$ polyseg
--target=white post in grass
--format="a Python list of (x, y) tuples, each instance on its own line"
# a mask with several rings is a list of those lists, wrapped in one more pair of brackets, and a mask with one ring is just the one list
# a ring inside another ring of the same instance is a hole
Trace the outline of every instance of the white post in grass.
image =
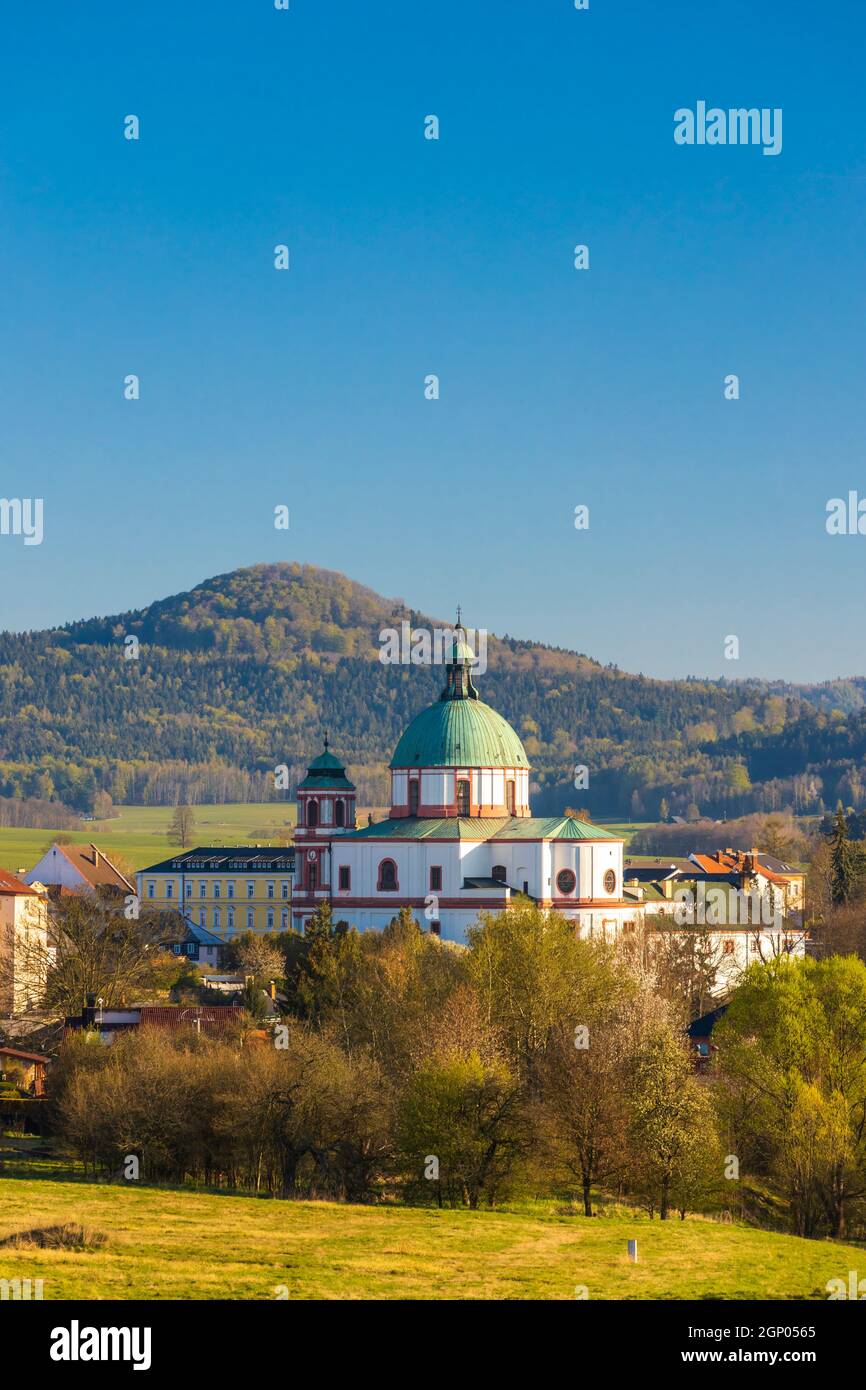
[(638, 1260), (637, 1243), (636, 1239), (629, 1239), (627, 1243), (628, 1249), (628, 1256), (630, 1261), (636, 1263)]

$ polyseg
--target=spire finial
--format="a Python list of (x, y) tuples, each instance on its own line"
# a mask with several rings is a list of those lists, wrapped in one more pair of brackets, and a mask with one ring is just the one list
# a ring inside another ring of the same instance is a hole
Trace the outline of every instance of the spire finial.
[(324, 737), (324, 747), (326, 751), (329, 749), (329, 737), (327, 732), (325, 732)]
[(462, 616), (462, 607), (458, 602), (457, 609), (457, 627), (462, 626), (461, 618)]

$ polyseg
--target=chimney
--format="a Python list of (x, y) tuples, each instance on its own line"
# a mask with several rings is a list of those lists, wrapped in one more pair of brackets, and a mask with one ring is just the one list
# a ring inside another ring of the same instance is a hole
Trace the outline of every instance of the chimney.
[(98, 867), (99, 861), (99, 852), (95, 844), (90, 843), (90, 848), (92, 852), (92, 860), (94, 867)]

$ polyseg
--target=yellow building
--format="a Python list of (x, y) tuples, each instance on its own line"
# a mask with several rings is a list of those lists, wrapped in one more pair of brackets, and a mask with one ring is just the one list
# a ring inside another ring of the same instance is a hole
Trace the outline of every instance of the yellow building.
[(291, 927), (292, 876), (294, 872), (294, 850), (287, 848), (268, 848), (208, 847), (186, 851), (136, 873), (137, 890), (142, 910), (149, 908), (176, 908), (197, 925), (225, 940), (247, 931), (262, 933), (288, 931)]

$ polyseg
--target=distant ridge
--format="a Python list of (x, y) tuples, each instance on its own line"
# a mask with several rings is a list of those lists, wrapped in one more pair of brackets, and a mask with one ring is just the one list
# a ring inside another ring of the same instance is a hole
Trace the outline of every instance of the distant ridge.
[[(327, 731), (359, 787), (361, 802), (383, 805), (387, 796), (386, 765), (409, 718), (440, 693), (441, 670), (422, 666), (385, 666), (378, 659), (380, 631), (406, 620), (414, 626), (450, 626), (333, 571), (294, 562), (237, 569), (137, 610), (40, 632), (0, 635), (0, 795), (59, 799), (85, 814), (98, 798), (147, 803), (279, 799), (272, 782), (275, 765), (286, 764), (300, 775)], [(671, 814), (735, 815), (786, 806), (816, 813), (839, 798), (854, 805), (866, 778), (866, 682), (861, 678), (815, 686), (702, 680), (660, 681), (602, 666), (584, 654), (492, 634), (488, 639), (488, 670), (477, 679), (481, 696), (518, 729), (533, 765), (535, 814), (559, 814), (567, 805), (588, 807), (593, 814), (655, 820), (664, 801)], [(576, 767), (589, 769), (589, 790), (574, 790)], [(125, 638), (139, 642), (137, 659), (125, 659)]]

